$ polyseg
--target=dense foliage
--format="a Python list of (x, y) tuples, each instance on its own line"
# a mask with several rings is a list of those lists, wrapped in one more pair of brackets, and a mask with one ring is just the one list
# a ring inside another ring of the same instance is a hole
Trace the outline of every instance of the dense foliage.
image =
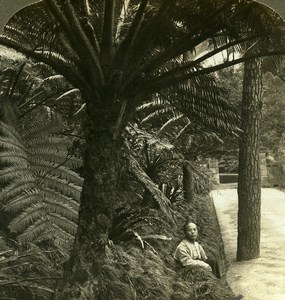
[[(164, 153), (155, 154), (147, 142), (147, 148), (141, 147), (148, 161), (146, 168), (135, 155), (126, 155), (124, 135), (128, 125), (134, 121), (138, 107), (158, 95), (163, 98), (178, 112), (196, 124), (196, 132), (202, 127), (209, 129), (235, 133), (239, 131), (235, 121), (237, 117), (235, 108), (227, 101), (224, 91), (216, 83), (213, 72), (254, 58), (285, 53), (277, 47), (280, 37), (282, 20), (278, 15), (254, 1), (238, 0), (228, 1), (222, 0), (192, 1), (154, 1), (143, 0), (119, 1), (109, 0), (103, 1), (43, 0), (14, 16), (5, 28), (4, 35), (0, 38), (1, 43), (14, 49), (39, 62), (47, 64), (57, 73), (65, 77), (69, 84), (76, 91), (80, 91), (82, 102), (77, 111), (84, 112), (85, 121), (83, 128), (85, 147), (83, 171), (84, 181), (81, 194), (77, 232), (69, 262), (66, 266), (63, 279), (57, 294), (57, 299), (89, 299), (100, 294), (100, 277), (108, 258), (108, 244), (113, 229), (124, 227), (120, 221), (116, 223), (116, 206), (124, 203), (133, 180), (139, 187), (132, 203), (138, 203), (142, 196), (141, 191), (146, 195), (151, 194), (162, 211), (173, 221), (174, 211), (170, 201), (158, 187), (162, 180), (159, 167), (165, 160)], [(226, 51), (228, 55), (221, 63), (209, 64), (209, 58)], [(232, 55), (236, 50), (251, 49), (239, 58)], [(196, 137), (196, 151), (205, 139)], [(207, 50), (199, 56), (194, 55), (202, 46)], [(142, 242), (140, 234), (133, 230), (134, 235)], [(129, 297), (120, 293), (119, 298)], [(72, 97), (69, 101), (78, 105)], [(132, 174), (124, 175), (125, 169)], [(153, 208), (148, 204), (147, 209)], [(136, 213), (131, 212), (132, 218)], [(274, 29), (276, 34), (272, 35)]]

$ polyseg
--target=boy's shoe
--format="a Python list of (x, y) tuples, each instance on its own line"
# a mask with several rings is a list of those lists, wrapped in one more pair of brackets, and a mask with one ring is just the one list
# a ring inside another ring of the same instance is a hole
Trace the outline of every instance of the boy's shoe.
[(232, 300), (240, 300), (244, 298), (244, 296), (242, 295), (238, 295)]

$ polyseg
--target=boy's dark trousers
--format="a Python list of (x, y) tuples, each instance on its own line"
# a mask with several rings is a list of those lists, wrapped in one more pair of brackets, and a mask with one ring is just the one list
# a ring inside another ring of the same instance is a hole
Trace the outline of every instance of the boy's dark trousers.
[(221, 278), (220, 271), (218, 263), (215, 259), (212, 258), (208, 258), (205, 262), (209, 264), (211, 266), (213, 274), (218, 278)]

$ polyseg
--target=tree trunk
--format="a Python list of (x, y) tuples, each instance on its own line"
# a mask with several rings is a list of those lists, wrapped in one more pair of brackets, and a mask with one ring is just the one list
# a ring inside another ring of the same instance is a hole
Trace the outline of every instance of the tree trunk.
[(191, 203), (194, 197), (194, 188), (193, 173), (189, 166), (189, 163), (185, 163), (182, 168), (183, 172), (183, 184), (184, 198), (187, 203)]
[(112, 225), (113, 209), (113, 203), (118, 200), (117, 185), (118, 171), (121, 159), (121, 141), (114, 142), (112, 133), (114, 128), (114, 121), (117, 118), (106, 117), (107, 114), (93, 112), (90, 107), (87, 111), (89, 123), (86, 130), (86, 153), (84, 159), (84, 181), (79, 212), (78, 229), (70, 259), (64, 274), (62, 283), (57, 292), (56, 299), (65, 300), (75, 300), (96, 299), (98, 292), (98, 277), (100, 270), (106, 259), (106, 249), (108, 241), (108, 234)]
[[(143, 194), (143, 198), (141, 204), (142, 207), (152, 208), (155, 209), (159, 209), (160, 207), (157, 201), (155, 200), (153, 194), (148, 190), (146, 188)], [(157, 177), (159, 175), (155, 173), (157, 172), (151, 172), (153, 171), (145, 170), (146, 173), (153, 182), (154, 183), (158, 185), (158, 182)]]
[(245, 63), (244, 70), (243, 90), (242, 109), (242, 124), (243, 134), (240, 141), (239, 164), (238, 197), (238, 220), (237, 261), (248, 260), (259, 257), (260, 253), (260, 241), (261, 197), (261, 180), (259, 160), (260, 134), (260, 129), (262, 102), (262, 83), (261, 60), (254, 60)]

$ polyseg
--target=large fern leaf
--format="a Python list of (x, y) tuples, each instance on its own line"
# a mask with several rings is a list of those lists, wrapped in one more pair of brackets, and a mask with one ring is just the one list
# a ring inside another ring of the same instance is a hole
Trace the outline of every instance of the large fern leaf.
[(62, 128), (58, 118), (53, 119), (49, 118), (47, 112), (43, 109), (39, 109), (26, 117), (21, 119), (18, 124), (0, 122), (0, 175), (3, 188), (0, 193), (0, 199), (6, 210), (12, 213), (14, 217), (9, 227), (11, 231), (18, 233), (20, 242), (36, 242), (47, 238), (56, 240), (56, 235), (62, 241), (53, 241), (58, 245), (63, 243), (64, 236), (66, 236), (66, 243), (75, 234), (77, 226), (77, 218), (82, 179), (71, 167), (77, 168), (81, 164), (80, 160), (71, 156), (69, 152), (72, 141), (60, 136)]
[(137, 179), (144, 187), (146, 189), (150, 192), (159, 205), (159, 206), (164, 213), (174, 222), (175, 222), (172, 211), (171, 206), (170, 200), (161, 192), (155, 184), (143, 170), (140, 166), (138, 162), (132, 157), (130, 161), (130, 169)]

